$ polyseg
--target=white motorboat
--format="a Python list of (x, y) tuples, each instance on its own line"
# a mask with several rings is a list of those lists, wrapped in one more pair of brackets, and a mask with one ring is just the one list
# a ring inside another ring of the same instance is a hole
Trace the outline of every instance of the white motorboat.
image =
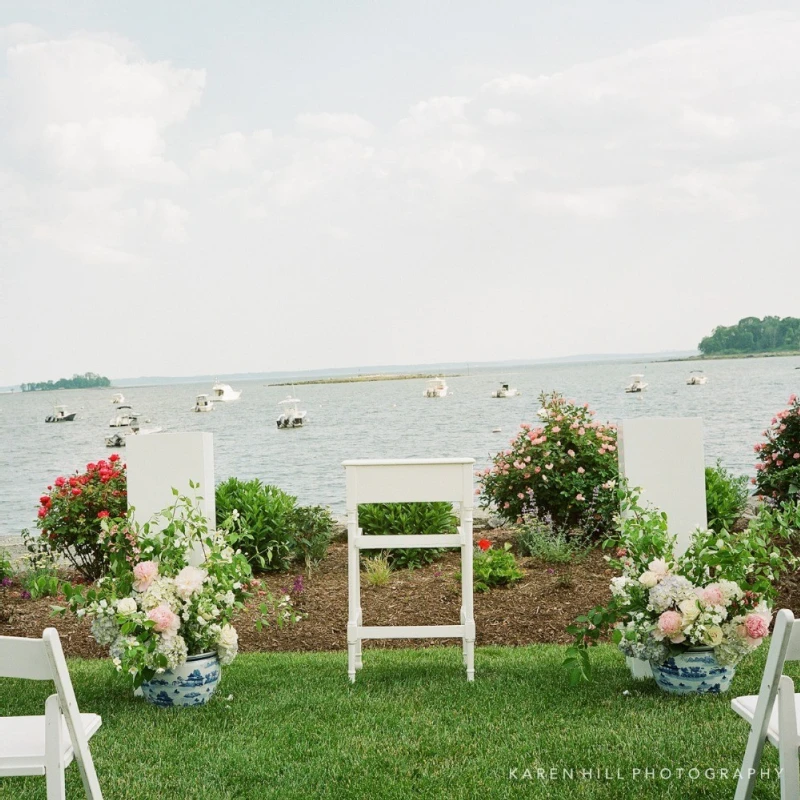
[(307, 411), (300, 409), (300, 403), (299, 399), (289, 396), (277, 404), (281, 407), (282, 411), (276, 422), (278, 428), (291, 428), (302, 427), (305, 421)]
[(195, 405), (193, 410), (196, 412), (206, 412), (213, 411), (215, 405), (211, 402), (206, 394), (197, 395)]
[(125, 404), (125, 399), (122, 393), (117, 393), (112, 396), (111, 402), (116, 405)]
[(239, 399), (241, 395), (241, 390), (237, 391), (233, 390), (230, 385), (218, 382), (212, 387), (212, 395), (214, 402), (231, 402)]
[(707, 381), (707, 376), (701, 371), (692, 371), (686, 381), (686, 385), (704, 385)]
[(644, 376), (643, 374), (634, 374), (629, 377), (633, 380), (625, 389), (625, 393), (639, 393), (643, 391), (647, 388), (648, 384), (643, 380)]
[(53, 415), (48, 415), (45, 419), (46, 423), (69, 422), (74, 421), (77, 412), (68, 413), (66, 407), (60, 405), (54, 407)]
[(139, 435), (147, 435), (161, 432), (163, 430), (161, 427), (149, 428), (140, 428), (138, 417), (133, 416), (131, 422), (126, 431), (119, 433), (115, 433), (110, 436), (105, 438), (105, 443), (107, 447), (118, 448), (126, 446), (126, 438), (130, 436)]
[(445, 380), (442, 376), (429, 380), (423, 394), (424, 397), (432, 398), (437, 397), (443, 397), (447, 396), (449, 390)]
[(131, 406), (123, 404), (118, 406), (118, 414), (110, 419), (109, 426), (112, 427), (127, 427), (131, 424), (131, 420), (136, 418), (137, 415), (133, 412)]
[(494, 398), (506, 398), (518, 396), (521, 394), (516, 388), (509, 388), (509, 384), (503, 383), (499, 389), (493, 391), (491, 396)]

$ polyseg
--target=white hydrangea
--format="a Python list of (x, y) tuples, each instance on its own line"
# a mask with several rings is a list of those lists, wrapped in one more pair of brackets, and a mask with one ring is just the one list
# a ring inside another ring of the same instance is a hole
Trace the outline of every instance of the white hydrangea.
[(610, 587), (612, 596), (619, 598), (624, 603), (630, 602), (630, 597), (629, 590), (635, 583), (629, 578), (625, 576), (620, 576), (611, 579), (611, 587)]
[(100, 645), (105, 646), (111, 645), (119, 635), (119, 627), (113, 616), (100, 615), (95, 617), (91, 626), (91, 632), (93, 636)]
[(738, 584), (735, 581), (723, 580), (718, 581), (718, 585), (725, 601), (726, 606), (735, 600), (740, 600), (744, 595), (744, 593)]
[(649, 590), (649, 605), (656, 613), (661, 613), (672, 607), (677, 607), (682, 601), (696, 597), (695, 588), (685, 577), (678, 575), (669, 575)]
[[(188, 654), (186, 642), (180, 634), (172, 636), (161, 636), (155, 652), (166, 656), (168, 664), (167, 669), (174, 669), (185, 662)], [(162, 673), (162, 667), (157, 670)]]
[(143, 611), (149, 611), (163, 604), (167, 605), (171, 608), (175, 608), (178, 603), (178, 597), (176, 591), (175, 585), (172, 579), (163, 577), (159, 577), (154, 580), (140, 600)]
[(235, 658), (238, 653), (238, 634), (235, 628), (229, 624), (225, 624), (221, 629), (217, 643), (217, 651), (221, 666), (225, 666), (231, 663)]

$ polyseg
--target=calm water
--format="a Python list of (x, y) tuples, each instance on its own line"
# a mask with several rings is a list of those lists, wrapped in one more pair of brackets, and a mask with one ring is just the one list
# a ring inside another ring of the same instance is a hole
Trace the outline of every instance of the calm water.
[[(131, 388), (122, 390), (135, 411), (166, 431), (211, 431), (214, 435), (216, 479), (257, 477), (297, 495), (301, 502), (327, 504), (340, 516), (344, 509), (344, 473), (340, 462), (348, 458), (473, 457), (484, 467), (493, 453), (505, 447), (521, 422), (534, 421), (539, 391), (555, 389), (595, 407), (599, 419), (617, 422), (628, 416), (700, 416), (704, 419), (706, 460), (712, 464), (718, 457), (733, 471), (752, 474), (753, 446), (776, 411), (783, 407), (792, 391), (800, 394), (800, 357), (717, 361), (702, 364), (709, 383), (695, 387), (684, 385), (693, 363), (618, 363), (529, 366), (501, 372), (496, 369), (471, 370), (471, 374), (447, 379), (453, 395), (442, 399), (423, 399), (424, 380), (414, 380), (303, 386), (295, 389), (309, 413), (303, 429), (277, 430), (278, 401), (287, 395), (287, 388), (269, 387), (261, 380), (233, 385), (243, 391), (241, 399), (206, 414), (192, 413), (195, 394), (210, 391), (210, 384)], [(103, 444), (115, 407), (110, 403), (113, 388), (29, 394), (0, 394), (0, 536), (18, 534), (23, 527), (33, 527), (38, 498), (42, 490), (59, 474), (69, 473), (113, 452)], [(44, 424), (44, 418), (58, 401), (79, 414), (74, 423)], [(630, 373), (643, 372), (650, 388), (642, 395), (626, 395), (623, 390)], [(522, 397), (497, 400), (489, 396), (502, 380), (522, 390)]]

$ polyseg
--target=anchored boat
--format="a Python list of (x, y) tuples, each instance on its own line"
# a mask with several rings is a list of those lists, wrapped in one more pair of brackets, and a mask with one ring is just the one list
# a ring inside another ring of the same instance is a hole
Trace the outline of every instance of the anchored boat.
[(126, 427), (131, 424), (131, 420), (136, 418), (137, 415), (133, 412), (131, 406), (126, 404), (118, 406), (118, 414), (110, 419), (109, 426), (112, 427)]
[(277, 404), (281, 407), (282, 411), (276, 422), (278, 428), (291, 428), (302, 427), (305, 421), (307, 411), (300, 409), (300, 403), (299, 399), (289, 396)]
[(77, 412), (68, 413), (65, 406), (58, 406), (54, 406), (54, 411), (52, 415), (48, 415), (45, 419), (45, 423), (68, 422), (74, 421)]
[(201, 394), (196, 397), (194, 409), (195, 412), (206, 412), (213, 411), (214, 407), (213, 401), (212, 403), (206, 394)]
[(449, 390), (445, 380), (442, 376), (429, 380), (422, 396), (431, 398), (436, 397), (443, 397), (447, 396)]
[(638, 393), (642, 392), (647, 388), (648, 384), (643, 381), (644, 375), (642, 374), (634, 374), (629, 377), (633, 380), (625, 389), (625, 393)]
[(519, 396), (521, 393), (515, 388), (509, 388), (509, 384), (503, 383), (500, 388), (492, 392), (492, 398), (505, 398)]
[(704, 385), (707, 381), (707, 377), (702, 371), (696, 370), (697, 371), (692, 371), (686, 381), (686, 385)]
[(234, 390), (227, 384), (216, 382), (212, 388), (212, 394), (214, 402), (231, 402), (239, 399), (241, 395), (241, 390), (237, 391)]

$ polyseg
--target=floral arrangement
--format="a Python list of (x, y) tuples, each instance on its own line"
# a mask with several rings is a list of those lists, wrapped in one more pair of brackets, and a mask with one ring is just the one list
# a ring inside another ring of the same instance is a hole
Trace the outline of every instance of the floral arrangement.
[(756, 492), (774, 505), (795, 498), (800, 492), (800, 398), (794, 394), (789, 397), (788, 408), (780, 411), (771, 419), (771, 426), (764, 431), (765, 442), (758, 443), (753, 447), (758, 456), (758, 461), (755, 466), (758, 475), (751, 480), (756, 486)]
[[(176, 503), (140, 528), (134, 521), (102, 519), (102, 531), (110, 552), (110, 572), (87, 591), (65, 585), (65, 593), (71, 610), (92, 619), (91, 632), (100, 645), (108, 646), (116, 668), (132, 675), (134, 687), (183, 663), (189, 655), (216, 652), (222, 665), (231, 664), (238, 651), (238, 633), (231, 623), (234, 613), (242, 607), (252, 572), (246, 558), (237, 548), (236, 513), (218, 530), (209, 530), (205, 517), (194, 499), (179, 495), (175, 489)], [(297, 620), (288, 595), (272, 604), (278, 623)]]
[(743, 532), (696, 530), (686, 552), (674, 558), (675, 537), (668, 533), (666, 516), (656, 509), (640, 507), (636, 496), (621, 492), (622, 514), (618, 517), (619, 535), (607, 560), (622, 573), (611, 580), (609, 604), (595, 608), (566, 629), (576, 638), (564, 661), (573, 683), (590, 676), (588, 648), (608, 632), (624, 654), (660, 665), (677, 652), (695, 647), (710, 647), (721, 666), (733, 666), (758, 647), (768, 635), (777, 581), (782, 573), (797, 566), (797, 559), (783, 543), (791, 537), (795, 514), (764, 509)]
[(47, 549), (65, 557), (79, 573), (89, 581), (95, 580), (105, 573), (109, 565), (109, 559), (101, 537), (102, 521), (109, 518), (124, 518), (127, 508), (127, 489), (126, 468), (117, 454), (112, 454), (109, 459), (87, 464), (85, 473), (76, 472), (73, 476), (59, 476), (40, 498), (36, 525), (42, 531), (37, 549)]
[(493, 459), (492, 466), (478, 473), (482, 507), (494, 506), (501, 517), (511, 522), (521, 522), (527, 516), (549, 516), (557, 528), (582, 527), (589, 534), (601, 534), (611, 527), (616, 509), (616, 486), (618, 475), (615, 426), (598, 422), (588, 403), (580, 404), (554, 393), (541, 395), (540, 425), (523, 424), (517, 436), (510, 441), (510, 448), (500, 452)]

